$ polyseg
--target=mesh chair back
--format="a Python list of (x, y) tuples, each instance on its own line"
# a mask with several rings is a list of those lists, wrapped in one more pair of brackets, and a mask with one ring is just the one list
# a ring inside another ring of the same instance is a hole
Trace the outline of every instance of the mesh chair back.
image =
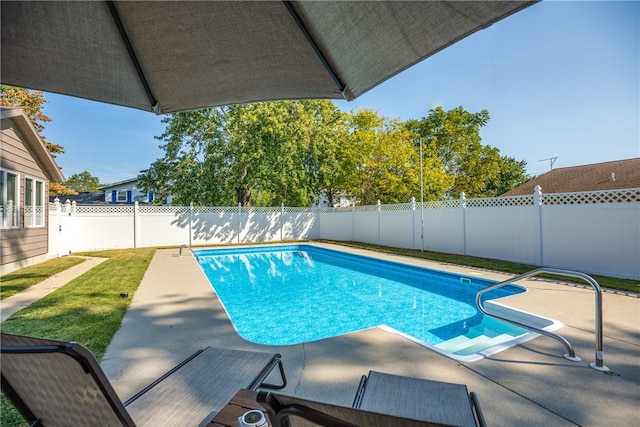
[(134, 426), (133, 422), (93, 356), (88, 350), (78, 344), (13, 335), (2, 333), (0, 339), (2, 358), (0, 369), (2, 376), (2, 389), (31, 423), (39, 420), (40, 424), (47, 426), (90, 425), (111, 426)]

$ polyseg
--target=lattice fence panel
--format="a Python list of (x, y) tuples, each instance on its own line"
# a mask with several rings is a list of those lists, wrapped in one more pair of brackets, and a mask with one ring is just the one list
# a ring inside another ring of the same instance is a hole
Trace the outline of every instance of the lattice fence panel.
[(352, 206), (339, 206), (335, 207), (331, 207), (317, 208), (317, 212), (322, 213), (329, 213), (342, 212), (342, 213), (346, 212), (350, 212), (354, 209), (353, 208)]
[(175, 206), (138, 206), (138, 212), (142, 214), (182, 214), (189, 211), (189, 207)]
[(466, 200), (466, 208), (477, 208), (500, 207), (527, 206), (533, 206), (535, 201), (533, 195), (527, 195), (525, 196), (495, 197), (491, 198), (474, 198)]
[(193, 208), (194, 213), (201, 214), (238, 214), (238, 207), (203, 207), (199, 206)]
[(412, 204), (410, 203), (405, 203), (401, 204), (393, 204), (381, 205), (381, 211), (408, 211), (412, 210)]
[[(234, 214), (238, 214), (238, 207), (194, 207), (194, 213), (211, 213)], [(259, 213), (266, 214), (280, 213), (283, 209), (280, 207), (244, 207), (241, 210), (242, 214), (252, 213), (253, 214)], [(284, 213), (311, 213), (316, 211), (316, 209), (299, 207), (284, 207)]]
[(355, 211), (360, 212), (367, 212), (376, 211), (378, 210), (378, 206), (376, 205), (368, 205), (364, 206), (357, 206), (355, 207)]
[(640, 202), (640, 188), (617, 190), (605, 191), (582, 192), (570, 193), (558, 193), (542, 194), (542, 204), (547, 205), (561, 205), (584, 204), (601, 204), (624, 203), (636, 203)]
[(134, 205), (118, 205), (100, 206), (84, 205), (80, 205), (76, 207), (76, 214), (81, 215), (133, 215), (134, 211)]
[(284, 212), (287, 213), (315, 213), (315, 209), (311, 208), (295, 207), (285, 207)]
[[(570, 193), (541, 193), (541, 204), (548, 205), (595, 204), (622, 203), (640, 203), (640, 187), (631, 189)], [(284, 207), (284, 213), (309, 213), (320, 212), (324, 213), (356, 211), (360, 212), (383, 211), (400, 211), (411, 210), (413, 205), (409, 203), (377, 205), (316, 208)], [(466, 208), (509, 207), (514, 206), (531, 206), (535, 204), (535, 199), (534, 195), (487, 198), (474, 198), (465, 200)], [(73, 206), (60, 202), (59, 207), (61, 213), (69, 213), (69, 209), (80, 215), (112, 215), (132, 214), (134, 210), (134, 205), (83, 205)], [(138, 212), (145, 214), (182, 214), (189, 211), (189, 206), (156, 206), (138, 205)], [(455, 209), (460, 208), (461, 201), (457, 199), (452, 199), (432, 202), (423, 202), (422, 209)], [(193, 207), (193, 213), (221, 213), (234, 214), (238, 213), (238, 207), (232, 206), (225, 207)], [(239, 209), (243, 214), (252, 213), (270, 214), (282, 212), (282, 207), (252, 207)], [(57, 205), (50, 202), (50, 210), (55, 212)], [(421, 204), (417, 201), (414, 209), (421, 209)]]
[(269, 214), (280, 213), (282, 208), (278, 207), (244, 207), (243, 206), (242, 211), (243, 214), (248, 213), (252, 213), (254, 214), (258, 213), (265, 214)]
[[(453, 209), (460, 208), (460, 200), (456, 199), (450, 199), (452, 200), (447, 200), (428, 202), (423, 202), (423, 209)], [(417, 209), (420, 209), (420, 203), (417, 203)]]

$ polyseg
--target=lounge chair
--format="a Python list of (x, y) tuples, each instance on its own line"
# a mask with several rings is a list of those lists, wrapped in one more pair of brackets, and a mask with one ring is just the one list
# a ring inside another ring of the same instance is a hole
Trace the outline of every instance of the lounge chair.
[[(123, 403), (117, 395), (92, 353), (79, 344), (1, 333), (0, 338), (0, 349), (2, 360), (0, 367), (2, 390), (32, 425), (53, 426), (83, 425), (88, 426), (181, 425), (197, 425), (212, 416), (225, 405), (240, 388), (255, 390), (260, 387), (275, 389), (285, 388), (286, 380), (280, 355), (236, 350), (209, 348), (198, 351), (154, 382)], [(283, 383), (277, 385), (265, 383), (266, 379), (277, 365)]]
[(352, 407), (334, 405), (273, 393), (259, 392), (257, 400), (266, 410), (273, 426), (288, 426), (297, 427), (318, 425), (336, 427), (371, 426), (404, 426), (484, 426), (485, 422), (475, 393), (469, 394), (465, 385), (438, 382), (371, 371), (368, 376), (363, 376)]

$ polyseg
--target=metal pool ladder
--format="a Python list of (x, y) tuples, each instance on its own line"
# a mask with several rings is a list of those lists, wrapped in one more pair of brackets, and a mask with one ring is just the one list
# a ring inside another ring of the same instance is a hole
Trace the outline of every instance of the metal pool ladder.
[(588, 275), (578, 272), (549, 268), (539, 268), (529, 272), (484, 288), (479, 291), (476, 296), (476, 303), (480, 311), (487, 316), (502, 320), (555, 339), (562, 343), (568, 352), (564, 357), (569, 360), (576, 361), (581, 361), (580, 357), (576, 356), (573, 348), (569, 342), (563, 337), (557, 334), (511, 319), (487, 312), (482, 303), (481, 298), (484, 293), (516, 282), (525, 279), (533, 277), (543, 273), (549, 273), (557, 275), (578, 278), (582, 279), (591, 285), (595, 292), (595, 342), (596, 346), (595, 363), (590, 363), (591, 368), (601, 371), (610, 371), (603, 363), (603, 345), (602, 322), (602, 291), (597, 281)]

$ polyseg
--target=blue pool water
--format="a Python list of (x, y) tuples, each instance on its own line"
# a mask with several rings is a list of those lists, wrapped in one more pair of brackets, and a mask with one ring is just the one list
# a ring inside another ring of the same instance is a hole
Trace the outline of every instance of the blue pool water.
[[(493, 330), (493, 336), (508, 333), (517, 336), (527, 331), (485, 317), (476, 309), (475, 296), (478, 290), (495, 282), (473, 277), (467, 277), (329, 250), (308, 245), (289, 245), (246, 248), (197, 250), (195, 256), (226, 310), (238, 333), (244, 338), (255, 343), (269, 345), (289, 345), (318, 340), (383, 325), (393, 329), (418, 341), (437, 347), (449, 343), (464, 353), (463, 346), (456, 343), (466, 336), (470, 339), (480, 334), (488, 334), (487, 329)], [(488, 300), (524, 292), (520, 286), (508, 286), (486, 294)]]

